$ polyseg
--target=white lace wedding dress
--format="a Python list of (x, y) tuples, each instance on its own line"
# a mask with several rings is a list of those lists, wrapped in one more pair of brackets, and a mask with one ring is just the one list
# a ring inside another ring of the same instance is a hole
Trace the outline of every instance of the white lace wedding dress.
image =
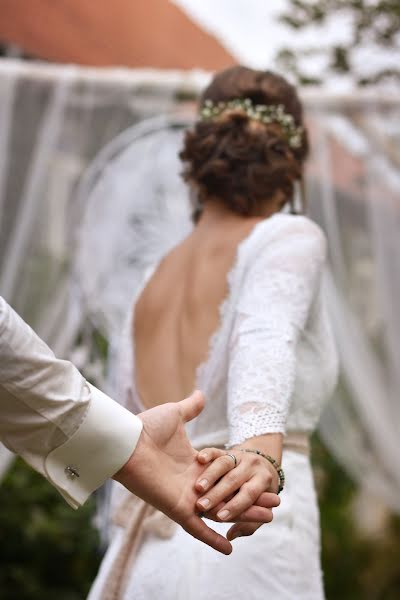
[[(196, 387), (204, 391), (207, 401), (205, 410), (187, 429), (194, 447), (234, 445), (254, 436), (275, 432), (286, 432), (289, 436), (311, 434), (317, 424), (322, 407), (333, 391), (337, 375), (337, 359), (331, 331), (324, 304), (323, 275), (326, 249), (325, 238), (318, 226), (305, 217), (278, 213), (258, 224), (251, 233), (238, 247), (236, 261), (228, 276), (229, 293), (221, 308), (220, 326), (211, 339), (208, 358), (198, 369)], [(113, 505), (116, 515), (125, 502), (125, 518), (117, 518), (110, 545), (90, 594), (90, 600), (118, 598), (125, 600), (233, 600), (237, 599), (320, 600), (324, 597), (320, 559), (319, 516), (309, 456), (289, 445), (283, 452), (283, 466), (286, 476), (286, 485), (272, 523), (263, 526), (252, 536), (234, 540), (234, 552), (228, 557), (219, 554), (193, 538), (172, 522), (162, 525), (163, 516), (149, 518), (134, 549), (134, 559), (127, 560), (127, 528), (120, 525), (129, 523), (130, 496), (116, 484)], [(121, 375), (124, 383), (123, 400), (135, 413), (143, 410), (135, 387), (134, 354), (130, 335), (133, 313), (121, 344)], [(121, 558), (122, 547), (125, 553), (125, 569), (114, 570)], [(218, 531), (225, 533), (230, 525), (210, 523)], [(137, 291), (138, 296), (155, 268), (154, 264)], [(123, 583), (117, 592), (112, 580), (123, 577)]]

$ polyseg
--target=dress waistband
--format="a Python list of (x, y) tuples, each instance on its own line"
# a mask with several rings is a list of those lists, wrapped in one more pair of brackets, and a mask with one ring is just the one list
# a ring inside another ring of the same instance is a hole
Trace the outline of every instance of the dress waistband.
[(310, 444), (310, 438), (308, 434), (303, 432), (289, 432), (284, 436), (283, 445), (283, 449), (298, 452), (305, 455), (310, 456), (311, 445)]
[[(290, 431), (284, 435), (283, 442), (283, 449), (292, 451), (300, 453), (309, 456), (311, 451), (310, 438), (309, 434), (304, 432), (298, 431)], [(196, 445), (196, 450), (200, 451), (206, 447), (208, 447), (204, 445)], [(225, 450), (226, 446), (222, 444), (213, 446)]]

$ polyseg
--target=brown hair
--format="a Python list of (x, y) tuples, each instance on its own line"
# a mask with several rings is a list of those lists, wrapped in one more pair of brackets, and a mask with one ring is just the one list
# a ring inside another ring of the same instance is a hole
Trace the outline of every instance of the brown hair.
[[(280, 191), (285, 203), (292, 200), (294, 192), (294, 181), (302, 179), (302, 167), (308, 152), (307, 132), (303, 130), (301, 147), (291, 148), (281, 126), (277, 123), (261, 124), (251, 121), (245, 113), (240, 111), (230, 111), (214, 119), (196, 122), (194, 128), (186, 132), (184, 146), (179, 157), (186, 163), (183, 175), (184, 179), (194, 184), (198, 188), (200, 204), (211, 197), (223, 203), (233, 211), (242, 215), (257, 216), (262, 206)], [(248, 98), (255, 104), (283, 105), (285, 112), (292, 115), (297, 126), (303, 126), (302, 106), (295, 89), (282, 77), (269, 71), (259, 71), (240, 66), (236, 66), (220, 72), (215, 76), (200, 98), (201, 107), (207, 99), (215, 103)]]

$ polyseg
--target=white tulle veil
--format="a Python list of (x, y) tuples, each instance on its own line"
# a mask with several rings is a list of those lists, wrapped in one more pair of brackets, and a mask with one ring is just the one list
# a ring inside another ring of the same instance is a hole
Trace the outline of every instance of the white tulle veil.
[(75, 274), (81, 300), (86, 308), (86, 312), (105, 337), (110, 340), (120, 332), (123, 321), (136, 290), (148, 268), (155, 263), (173, 246), (186, 236), (192, 226), (190, 192), (180, 176), (182, 166), (178, 155), (182, 145), (183, 129), (189, 123), (183, 119), (168, 117), (147, 120), (125, 131), (103, 149), (92, 164), (81, 183), (78, 194), (82, 202), (86, 206), (83, 223), (78, 234), (75, 262)]

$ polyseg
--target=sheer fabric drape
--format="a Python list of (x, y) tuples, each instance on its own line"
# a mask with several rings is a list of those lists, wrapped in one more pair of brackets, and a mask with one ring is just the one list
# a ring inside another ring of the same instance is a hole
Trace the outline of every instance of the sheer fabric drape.
[(328, 406), (320, 425), (320, 431), (326, 444), (355, 480), (368, 490), (379, 496), (394, 510), (400, 511), (400, 479), (398, 434), (400, 422), (400, 316), (397, 308), (400, 291), (400, 268), (398, 259), (400, 240), (400, 102), (387, 103), (371, 98), (363, 103), (355, 102), (338, 110), (320, 110), (313, 117), (313, 158), (309, 180), (310, 200), (310, 213), (323, 227), (328, 237), (330, 256), (330, 275), (327, 282), (328, 298), (341, 360), (341, 380), (333, 402)]
[[(74, 362), (100, 385), (104, 385), (101, 362), (92, 355), (93, 347), (91, 329), (85, 326), (85, 316), (76, 299), (76, 290), (71, 280), (71, 262), (76, 236), (85, 206), (77, 201), (76, 188), (80, 177), (99, 150), (123, 130), (148, 117), (171, 112), (183, 99), (189, 101), (208, 78), (206, 74), (165, 72), (80, 69), (76, 67), (62, 67), (8, 59), (0, 61), (0, 292), (49, 344), (58, 356), (72, 356)], [(10, 459), (9, 452), (0, 451), (0, 472), (5, 470)]]
[[(188, 231), (187, 191), (179, 180), (176, 156), (182, 124), (168, 117), (131, 127), (149, 117), (194, 111), (192, 100), (207, 80), (207, 74), (111, 70), (90, 70), (73, 67), (52, 67), (4, 59), (0, 67), (0, 291), (60, 356), (72, 356), (77, 364), (101, 383), (102, 370), (93, 368), (92, 333), (94, 326), (110, 340), (121, 325), (123, 306), (132, 290), (120, 283), (122, 275), (132, 276), (131, 286), (152, 253), (161, 253)], [(382, 99), (376, 94), (355, 93), (351, 98), (335, 97), (325, 92), (304, 92), (313, 149), (307, 175), (308, 213), (325, 229), (329, 244), (329, 273), (325, 284), (341, 360), (341, 379), (335, 397), (324, 414), (320, 426), (321, 435), (337, 459), (361, 485), (379, 492), (391, 508), (400, 510), (400, 451), (396, 439), (400, 421), (400, 320), (396, 305), (400, 290), (398, 258), (400, 226), (400, 96)], [(127, 152), (123, 180), (101, 191), (102, 175), (114, 168), (123, 152)], [(121, 236), (129, 224), (148, 219), (142, 238)], [(105, 149), (81, 182), (81, 177), (96, 154), (111, 140), (115, 140)], [(110, 279), (120, 296), (104, 284)], [(130, 199), (126, 190), (136, 190)]]

